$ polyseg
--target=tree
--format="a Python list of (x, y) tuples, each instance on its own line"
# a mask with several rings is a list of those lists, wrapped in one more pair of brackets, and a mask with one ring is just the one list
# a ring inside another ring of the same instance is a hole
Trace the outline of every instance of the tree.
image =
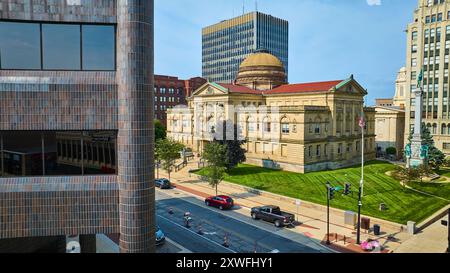
[(226, 170), (226, 168), (224, 167), (220, 167), (212, 165), (210, 165), (204, 169), (204, 175), (208, 178), (208, 182), (210, 186), (215, 188), (216, 193), (216, 197), (218, 194), (218, 185), (223, 181)]
[(413, 168), (405, 168), (398, 166), (393, 173), (393, 177), (397, 180), (402, 181), (404, 186), (406, 183), (407, 182), (411, 182), (416, 180), (421, 177), (419, 169)]
[(205, 145), (204, 150), (202, 157), (208, 162), (210, 166), (222, 167), (226, 167), (227, 163), (227, 146), (216, 141), (212, 142)]
[(166, 129), (164, 125), (158, 120), (154, 120), (155, 139), (155, 141), (157, 141), (161, 139), (165, 139), (166, 137)]
[(218, 186), (223, 179), (226, 170), (227, 160), (227, 146), (218, 142), (211, 142), (206, 145), (204, 149), (203, 155), (203, 159), (207, 160), (209, 166), (204, 169), (204, 176), (206, 176), (210, 185), (215, 188), (217, 196)]
[(242, 148), (242, 145), (245, 144), (245, 141), (235, 140), (228, 140), (224, 141), (220, 141), (219, 143), (226, 146), (227, 150), (226, 155), (226, 166), (227, 170), (230, 170), (234, 168), (239, 164), (246, 161), (246, 155), (245, 157), (246, 150)]
[[(222, 126), (223, 130), (222, 131), (223, 134), (221, 139), (224, 139), (217, 142), (221, 144), (226, 146), (227, 150), (226, 157), (227, 157), (225, 165), (228, 171), (236, 167), (238, 164), (246, 161), (246, 155), (245, 157), (246, 150), (242, 147), (246, 142), (246, 140), (242, 140), (237, 136), (242, 136), (242, 131), (240, 127), (239, 127), (231, 121), (227, 121), (222, 124), (219, 123), (216, 127)], [(227, 130), (233, 130), (233, 139), (229, 139), (230, 135), (227, 136)], [(227, 129), (227, 124), (229, 126)]]
[(170, 175), (172, 166), (173, 166), (176, 159), (180, 158), (180, 152), (184, 147), (184, 145), (180, 143), (174, 141), (170, 139), (161, 139), (156, 142), (155, 151), (156, 158), (160, 160), (162, 164), (162, 168), (167, 171), (169, 180), (170, 180)]
[[(430, 132), (429, 128), (424, 124), (426, 123), (422, 123), (421, 130), (422, 130), (422, 134), (423, 144), (428, 146), (428, 163), (433, 169), (438, 170), (442, 164), (444, 164), (445, 159), (445, 155), (436, 147), (435, 148), (433, 137)], [(410, 143), (411, 142), (413, 135), (412, 137), (412, 132), (411, 132), (408, 139)]]
[(419, 177), (421, 182), (423, 182), (423, 178), (429, 176), (430, 174), (430, 169), (428, 165), (420, 165), (417, 169), (417, 174)]

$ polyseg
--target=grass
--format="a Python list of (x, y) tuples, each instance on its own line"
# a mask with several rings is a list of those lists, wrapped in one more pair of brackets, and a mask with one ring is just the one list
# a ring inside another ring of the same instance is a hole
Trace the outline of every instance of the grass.
[[(301, 174), (283, 171), (272, 170), (249, 165), (240, 165), (226, 175), (225, 180), (233, 183), (315, 203), (326, 205), (326, 182), (330, 181), (333, 186), (339, 186), (343, 187), (346, 183), (350, 183), (353, 194), (346, 196), (336, 193), (335, 199), (331, 201), (331, 206), (339, 209), (357, 211), (357, 202), (360, 177), (360, 167), (353, 167), (330, 171), (324, 171), (305, 174)], [(394, 170), (395, 166), (385, 162), (373, 161), (367, 163), (365, 167), (364, 196), (362, 210), (363, 214), (403, 224), (410, 220), (418, 223), (449, 203), (441, 199), (418, 193), (402, 187), (398, 181), (384, 173)], [(437, 188), (430, 188), (434, 192), (438, 192), (450, 198), (449, 192), (441, 191)], [(387, 211), (379, 211), (379, 203), (386, 203)], [(202, 170), (197, 173), (202, 175)]]
[(442, 176), (444, 176), (450, 178), (450, 168), (441, 168), (440, 170), (436, 172), (438, 174)]
[(411, 182), (413, 183), (408, 183), (408, 185), (415, 189), (435, 195), (446, 199), (450, 200), (450, 183), (443, 183), (427, 182), (423, 183), (417, 182)]

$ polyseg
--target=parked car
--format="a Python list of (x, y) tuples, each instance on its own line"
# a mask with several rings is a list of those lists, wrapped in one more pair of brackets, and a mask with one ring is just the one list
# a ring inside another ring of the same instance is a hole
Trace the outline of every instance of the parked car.
[(268, 222), (274, 223), (276, 227), (281, 227), (285, 226), (294, 225), (293, 224), (295, 220), (295, 216), (292, 214), (281, 211), (280, 207), (274, 206), (263, 206), (261, 207), (255, 207), (251, 209), (251, 217), (255, 220), (261, 219)]
[(171, 184), (169, 180), (167, 179), (155, 179), (155, 186), (160, 188), (161, 189), (171, 189)]
[(234, 202), (232, 198), (228, 196), (221, 195), (219, 196), (212, 196), (205, 199), (205, 204), (208, 206), (216, 207), (220, 209), (220, 210), (229, 209), (233, 208), (234, 204)]
[(157, 247), (158, 245), (162, 245), (165, 241), (165, 235), (159, 226), (157, 226), (155, 235), (156, 239), (156, 243)]

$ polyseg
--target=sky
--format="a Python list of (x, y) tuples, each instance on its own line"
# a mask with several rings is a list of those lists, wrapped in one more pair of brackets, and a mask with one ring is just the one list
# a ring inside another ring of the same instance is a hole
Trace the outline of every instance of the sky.
[[(258, 0), (258, 11), (272, 15), (289, 21), (289, 83), (298, 83), (346, 79), (352, 74), (359, 83), (368, 90), (366, 105), (373, 105), (376, 98), (389, 98), (394, 96), (397, 72), (406, 63), (406, 28), (408, 23), (412, 22), (413, 12), (417, 6), (418, 0)], [(243, 14), (243, 5), (245, 13), (255, 10), (255, 0), (155, 0), (155, 74), (170, 75), (185, 79), (201, 75), (201, 47), (201, 31), (203, 27)]]

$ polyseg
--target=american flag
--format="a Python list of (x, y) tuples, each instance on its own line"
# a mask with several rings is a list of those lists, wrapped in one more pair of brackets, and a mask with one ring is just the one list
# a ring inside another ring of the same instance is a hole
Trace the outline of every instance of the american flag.
[(362, 128), (364, 128), (366, 124), (364, 117), (360, 117), (359, 120), (359, 126)]

